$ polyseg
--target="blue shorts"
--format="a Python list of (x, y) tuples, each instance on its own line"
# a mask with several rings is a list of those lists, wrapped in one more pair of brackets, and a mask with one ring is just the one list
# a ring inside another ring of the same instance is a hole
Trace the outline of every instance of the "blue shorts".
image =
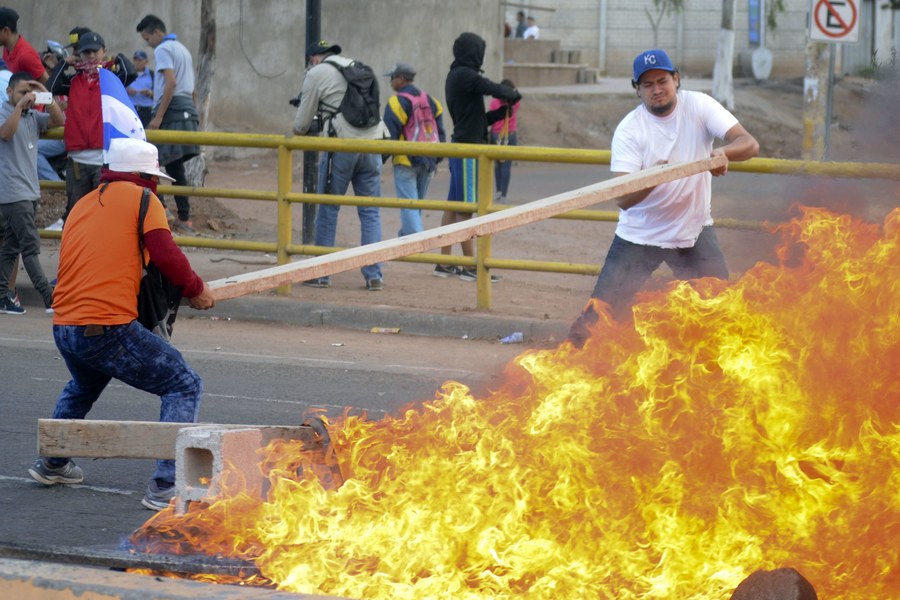
[(478, 160), (474, 158), (449, 158), (450, 180), (450, 184), (447, 201), (459, 201), (471, 203), (477, 202), (478, 170)]

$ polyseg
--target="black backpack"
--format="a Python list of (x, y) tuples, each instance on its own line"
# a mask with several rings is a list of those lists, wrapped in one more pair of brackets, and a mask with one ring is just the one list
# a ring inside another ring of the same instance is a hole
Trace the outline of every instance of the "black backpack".
[[(138, 298), (138, 315), (137, 319), (144, 327), (165, 340), (170, 340), (182, 296), (181, 289), (177, 287), (167, 278), (163, 275), (154, 262), (150, 261), (143, 265), (143, 273), (140, 283)], [(141, 199), (138, 224), (139, 248), (142, 263), (144, 256), (143, 232), (144, 220), (149, 207), (150, 193), (149, 188), (144, 188)]]
[(379, 87), (377, 79), (371, 67), (359, 61), (354, 61), (349, 65), (345, 67), (330, 61), (323, 61), (339, 70), (347, 82), (347, 90), (340, 105), (337, 109), (344, 117), (351, 126), (358, 128), (369, 128), (378, 124), (380, 120), (380, 114)]

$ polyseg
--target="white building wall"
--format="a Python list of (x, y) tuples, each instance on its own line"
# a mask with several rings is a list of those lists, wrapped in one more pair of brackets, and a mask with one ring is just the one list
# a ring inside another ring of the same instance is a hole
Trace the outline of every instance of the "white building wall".
[[(653, 30), (646, 11), (654, 12), (653, 0), (557, 0), (552, 3), (545, 0), (520, 2), (530, 7), (546, 7), (553, 4), (557, 10), (552, 12), (523, 8), (526, 12), (535, 16), (541, 29), (542, 39), (560, 39), (563, 50), (580, 50), (582, 62), (592, 67), (598, 67), (608, 76), (628, 76), (634, 56), (654, 45)], [(722, 0), (685, 0), (685, 9), (681, 15), (671, 12), (660, 22), (657, 45), (667, 50), (685, 73), (691, 76), (709, 76), (712, 72), (721, 20)], [(777, 15), (777, 29), (767, 31), (766, 45), (774, 54), (773, 77), (795, 77), (803, 75), (809, 0), (785, 0), (786, 11)], [(735, 51), (738, 74), (750, 52), (748, 29), (748, 1), (737, 0), (735, 19), (736, 42)], [(505, 13), (507, 22), (514, 25), (517, 6), (506, 6)], [(603, 26), (606, 34), (605, 53), (600, 47)], [(602, 5), (606, 8), (606, 23), (601, 22)]]

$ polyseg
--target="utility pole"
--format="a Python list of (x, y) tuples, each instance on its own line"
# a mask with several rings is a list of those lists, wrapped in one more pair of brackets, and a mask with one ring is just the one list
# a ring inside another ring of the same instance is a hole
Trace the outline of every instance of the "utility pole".
[[(314, 41), (318, 41), (321, 37), (321, 0), (307, 0), (306, 30), (305, 43), (306, 49)], [(318, 152), (312, 151), (303, 151), (303, 193), (316, 193), (318, 177)], [(302, 208), (302, 244), (315, 244), (315, 223), (317, 204), (303, 203)], [(309, 56), (305, 56), (306, 64), (309, 64)]]
[(829, 65), (829, 44), (809, 40), (806, 47), (803, 110), (803, 130), (802, 159), (807, 160), (824, 160), (826, 155), (826, 130), (829, 125), (826, 121), (828, 109), (828, 92), (830, 76)]

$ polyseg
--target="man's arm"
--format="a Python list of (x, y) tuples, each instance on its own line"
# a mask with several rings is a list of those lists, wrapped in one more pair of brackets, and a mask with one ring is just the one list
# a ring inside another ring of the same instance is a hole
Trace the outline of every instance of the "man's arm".
[[(759, 155), (759, 145), (756, 139), (751, 135), (738, 123), (729, 129), (725, 136), (726, 145), (716, 148), (712, 152), (712, 156), (725, 155), (729, 161), (744, 161)], [(709, 171), (715, 176), (720, 176), (726, 174), (729, 166), (727, 164), (722, 167)]]
[[(654, 190), (656, 186), (645, 189), (618, 197), (615, 200), (618, 207), (623, 210), (626, 210), (642, 202)], [(620, 172), (614, 172), (613, 177), (628, 175), (628, 173)], [(656, 164), (666, 164), (666, 161), (662, 161)]]
[(205, 309), (212, 308), (215, 303), (215, 298), (203, 280), (193, 271), (187, 258), (174, 242), (168, 229), (163, 228), (149, 231), (144, 233), (144, 243), (152, 260), (163, 274), (175, 285), (181, 288), (183, 294), (194, 309)]
[(293, 126), (293, 133), (297, 135), (306, 135), (311, 125), (319, 106), (320, 92), (319, 86), (316, 82), (318, 76), (313, 74), (313, 70), (317, 67), (313, 67), (307, 71), (303, 84), (301, 94), (301, 102), (294, 119)]
[(58, 102), (54, 100), (48, 107), (48, 111), (50, 118), (47, 125), (48, 129), (64, 126), (66, 121), (65, 114), (62, 110)]
[(147, 128), (152, 130), (159, 129), (164, 116), (173, 97), (176, 84), (174, 70), (170, 69), (166, 69), (161, 71), (157, 70), (157, 76), (162, 75), (164, 79), (164, 87), (161, 99), (157, 106), (155, 115), (152, 120), (148, 123)]
[(11, 140), (17, 132), (23, 110), (33, 107), (34, 95), (30, 93), (24, 95), (20, 101), (15, 106), (7, 119), (0, 127), (0, 139), (7, 141)]
[(77, 61), (77, 57), (73, 55), (68, 57), (62, 61), (58, 61), (57, 65), (53, 68), (47, 81), (43, 82), (48, 90), (55, 96), (62, 95), (68, 95), (70, 89), (71, 77), (65, 74), (66, 69)]

